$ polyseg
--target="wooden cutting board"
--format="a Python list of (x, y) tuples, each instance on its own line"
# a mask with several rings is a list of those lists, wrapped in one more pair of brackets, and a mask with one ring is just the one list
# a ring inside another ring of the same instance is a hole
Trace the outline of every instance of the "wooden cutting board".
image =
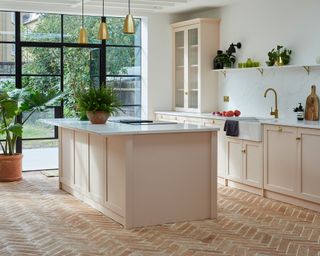
[(305, 118), (306, 120), (317, 121), (319, 120), (319, 100), (317, 95), (316, 94), (316, 87), (314, 84), (311, 88), (311, 94), (307, 97), (306, 104)]

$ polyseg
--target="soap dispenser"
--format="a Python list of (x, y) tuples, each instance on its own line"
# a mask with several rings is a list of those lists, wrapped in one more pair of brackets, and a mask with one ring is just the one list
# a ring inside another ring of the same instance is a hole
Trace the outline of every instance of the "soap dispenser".
[(297, 114), (297, 120), (299, 121), (303, 121), (304, 119), (304, 109), (301, 103), (299, 103), (299, 106), (295, 108), (294, 107), (294, 112), (298, 113)]

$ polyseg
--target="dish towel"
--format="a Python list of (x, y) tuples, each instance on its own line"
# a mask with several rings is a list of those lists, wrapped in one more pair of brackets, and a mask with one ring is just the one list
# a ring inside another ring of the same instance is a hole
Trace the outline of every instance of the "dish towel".
[(226, 120), (224, 128), (224, 131), (226, 131), (226, 135), (229, 136), (238, 137), (239, 135), (239, 121), (233, 120)]

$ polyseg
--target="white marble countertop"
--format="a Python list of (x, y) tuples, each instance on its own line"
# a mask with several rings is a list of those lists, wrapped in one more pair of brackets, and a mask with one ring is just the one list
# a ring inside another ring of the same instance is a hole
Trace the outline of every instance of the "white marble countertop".
[(299, 121), (296, 119), (274, 119), (272, 120), (263, 120), (262, 119), (261, 124), (276, 125), (287, 126), (303, 128), (318, 129), (320, 129), (320, 122), (318, 121), (306, 121), (308, 120)]
[(81, 121), (73, 119), (41, 119), (40, 122), (60, 127), (97, 134), (105, 136), (118, 135), (148, 134), (171, 133), (181, 133), (204, 132), (210, 132), (219, 131), (219, 128), (211, 127), (207, 127), (195, 125), (187, 124), (165, 124), (157, 123), (146, 125), (148, 124), (142, 124), (136, 125), (119, 123), (115, 122), (108, 122), (102, 125), (94, 125), (87, 121)]
[(305, 128), (316, 129), (320, 129), (320, 122), (318, 121), (310, 121), (302, 120), (304, 121), (299, 121), (295, 118), (291, 119), (276, 119), (270, 116), (271, 117), (251, 117), (247, 116), (233, 117), (228, 117), (216, 116), (210, 113), (193, 113), (185, 112), (165, 111), (157, 111), (156, 114), (163, 114), (180, 116), (187, 117), (191, 117), (209, 119), (214, 119), (225, 120), (229, 119), (243, 121), (257, 121), (262, 124), (277, 125)]

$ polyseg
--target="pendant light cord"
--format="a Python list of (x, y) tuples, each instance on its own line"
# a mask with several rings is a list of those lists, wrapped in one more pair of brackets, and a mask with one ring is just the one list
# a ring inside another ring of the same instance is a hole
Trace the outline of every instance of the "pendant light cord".
[(131, 7), (130, 0), (128, 0), (129, 14), (131, 14)]
[(102, 14), (103, 14), (102, 16), (104, 17), (104, 12), (105, 6), (105, 1), (103, 0), (103, 10)]
[(82, 0), (82, 26), (84, 29), (84, 0)]

